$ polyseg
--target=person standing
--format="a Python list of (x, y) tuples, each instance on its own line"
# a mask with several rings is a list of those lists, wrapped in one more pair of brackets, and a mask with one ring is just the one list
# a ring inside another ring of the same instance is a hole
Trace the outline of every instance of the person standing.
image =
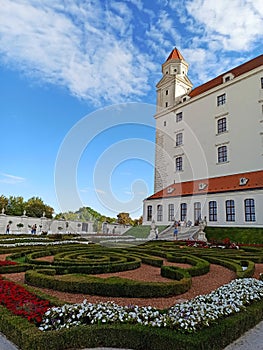
[(177, 241), (178, 235), (178, 222), (176, 221), (174, 225), (174, 230), (173, 235), (174, 233), (174, 237)]
[(10, 225), (8, 224), (7, 223), (6, 230), (6, 234), (9, 234), (10, 229)]

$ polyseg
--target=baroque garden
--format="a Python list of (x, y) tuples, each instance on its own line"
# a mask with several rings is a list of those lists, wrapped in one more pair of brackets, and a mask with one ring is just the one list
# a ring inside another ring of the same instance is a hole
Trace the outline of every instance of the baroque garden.
[[(21, 349), (77, 349), (90, 347), (107, 346), (134, 349), (222, 349), (262, 319), (263, 307), (263, 283), (261, 274), (263, 263), (263, 246), (254, 244), (234, 246), (230, 241), (207, 243), (187, 240), (181, 241), (160, 233), (158, 240), (133, 240), (127, 231), (118, 245), (114, 240), (104, 241), (103, 245), (95, 235), (83, 238), (79, 235), (39, 235), (34, 237), (27, 235), (2, 235), (0, 239), (0, 293), (1, 297), (0, 330)], [(211, 282), (211, 272), (218, 281), (217, 287), (202, 295), (195, 293), (196, 281), (208, 286)], [(229, 281), (221, 283), (223, 274), (229, 274)], [(148, 277), (150, 269), (154, 269), (155, 278)]]
[[(155, 193), (144, 200), (143, 225), (136, 229), (141, 232), (135, 235), (134, 228), (116, 232), (117, 226), (104, 226), (103, 237), (95, 234), (93, 225), (84, 225), (81, 230), (87, 234), (78, 234), (81, 224), (76, 221), (72, 227), (63, 227), (65, 221), (48, 221), (45, 215), (40, 214), (37, 225), (45, 230), (33, 236), (26, 234), (0, 235), (0, 330), (22, 350), (59, 350), (89, 348), (101, 346), (139, 350), (201, 350), (223, 349), (247, 330), (253, 327), (263, 319), (263, 304), (262, 179), (262, 128), (263, 94), (262, 55), (255, 58), (229, 71), (194, 89), (188, 77), (188, 64), (176, 47), (162, 66), (162, 77), (157, 86), (155, 179)], [(204, 240), (203, 228), (198, 234), (188, 237), (179, 232), (178, 237), (172, 237), (173, 223), (178, 219), (183, 223), (199, 223), (202, 218), (207, 218), (208, 223), (205, 232), (209, 241)], [(24, 213), (13, 226), (28, 228), (32, 224)], [(153, 221), (159, 224), (157, 234), (149, 234)], [(250, 232), (253, 241), (245, 239), (246, 231)], [(59, 229), (75, 234), (56, 234)], [(193, 140), (198, 140), (197, 148)], [(193, 139), (192, 130), (196, 133)]]

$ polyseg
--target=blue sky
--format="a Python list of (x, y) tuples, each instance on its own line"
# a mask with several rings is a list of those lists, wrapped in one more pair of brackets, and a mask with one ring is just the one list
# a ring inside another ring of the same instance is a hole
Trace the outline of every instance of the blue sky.
[(115, 217), (119, 211), (129, 211), (132, 217), (139, 217), (142, 212), (141, 203), (144, 198), (153, 193), (154, 153), (154, 124), (155, 86), (161, 77), (161, 65), (176, 45), (189, 64), (189, 77), (196, 86), (262, 53), (263, 4), (262, 0), (155, 0), (90, 1), (70, 0), (0, 0), (0, 150), (1, 154), (0, 171), (0, 194), (22, 196), (26, 199), (38, 195), (57, 212), (76, 209), (80, 206), (90, 206), (103, 214)]

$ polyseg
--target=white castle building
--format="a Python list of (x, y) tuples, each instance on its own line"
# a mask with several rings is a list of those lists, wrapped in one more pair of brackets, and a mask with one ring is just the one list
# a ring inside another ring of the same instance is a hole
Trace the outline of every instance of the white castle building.
[(175, 48), (162, 66), (162, 78), (157, 85), (156, 140), (155, 171), (155, 193), (144, 201), (143, 223), (149, 225), (153, 220), (159, 225), (169, 225), (175, 220), (195, 222), (205, 217), (209, 226), (236, 226), (263, 227), (263, 54), (237, 67), (232, 69), (193, 89), (192, 84), (187, 75), (189, 66), (179, 51)]

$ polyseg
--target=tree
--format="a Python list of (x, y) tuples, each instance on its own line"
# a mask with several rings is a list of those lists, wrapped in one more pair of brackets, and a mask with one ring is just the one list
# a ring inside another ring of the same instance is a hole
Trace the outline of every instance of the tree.
[(19, 196), (18, 197), (12, 196), (11, 195), (8, 199), (8, 203), (6, 207), (6, 214), (11, 215), (17, 216), (21, 216), (22, 215), (24, 210), (25, 210), (25, 203), (23, 197)]
[(121, 212), (123, 213), (119, 213), (117, 216), (118, 219), (117, 220), (118, 223), (124, 225), (131, 225), (133, 224), (133, 220), (130, 218), (129, 213)]
[(5, 211), (8, 204), (8, 198), (3, 195), (1, 195), (0, 198), (0, 212), (4, 207)]
[(133, 220), (134, 222), (134, 226), (137, 226), (142, 225), (143, 219), (142, 215), (139, 219), (135, 219)]
[(25, 204), (25, 209), (28, 216), (35, 217), (42, 217), (42, 216), (45, 211), (45, 216), (48, 218), (52, 218), (52, 215), (54, 211), (54, 209), (44, 203), (42, 199), (38, 197), (31, 197)]

